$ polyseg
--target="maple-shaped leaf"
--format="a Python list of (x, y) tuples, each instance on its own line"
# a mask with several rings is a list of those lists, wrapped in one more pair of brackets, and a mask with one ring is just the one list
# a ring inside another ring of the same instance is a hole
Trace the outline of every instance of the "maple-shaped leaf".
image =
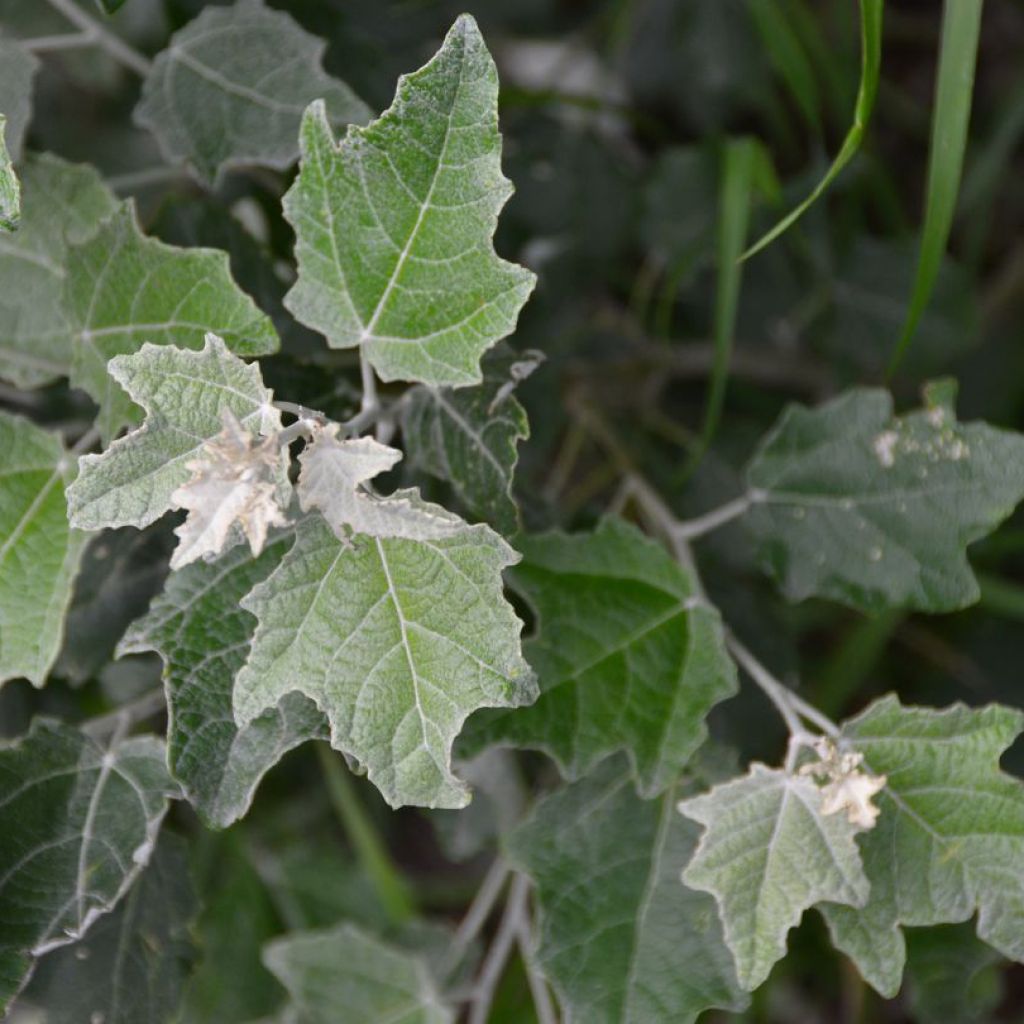
[(6, 117), (0, 113), (0, 230), (11, 232), (16, 231), (20, 224), (21, 214), (21, 195), (20, 184), (14, 169), (5, 141)]
[(1024, 728), (1022, 712), (994, 704), (977, 710), (958, 705), (942, 710), (903, 706), (890, 694), (842, 726), (845, 740), (864, 755), (864, 765), (873, 773), (887, 775), (887, 785), (876, 799), (882, 811), (875, 828), (858, 839), (871, 889), (869, 902), (860, 910), (837, 907), (822, 908), (836, 945), (852, 957), (866, 979), (880, 992), (890, 997), (899, 990), (906, 953), (900, 925), (921, 926), (965, 921), (977, 912), (977, 934), (1011, 959), (1024, 962), (1024, 784), (999, 770), (1000, 757)]
[(223, 430), (223, 414), (228, 410), (245, 430), (268, 437), (281, 429), (280, 413), (272, 404), (272, 393), (264, 387), (258, 365), (245, 363), (229, 351), (220, 337), (210, 334), (200, 352), (169, 346), (144, 345), (138, 353), (115, 358), (108, 367), (113, 380), (147, 411), (144, 425), (112, 443), (102, 454), (81, 457), (79, 476), (67, 493), (71, 522), (84, 529), (148, 525), (174, 506), (173, 494), (192, 478), (191, 464), (202, 457), (203, 447)]
[(557, 993), (568, 1020), (599, 1024), (635, 1024), (656, 1021), (690, 1024), (705, 1010), (714, 1007), (735, 1011), (744, 1009), (748, 1000), (738, 985), (731, 955), (724, 943), (721, 926), (712, 897), (680, 885), (680, 873), (693, 854), (699, 829), (675, 810), (685, 786), (672, 786), (657, 800), (638, 799), (624, 757), (607, 759), (584, 779), (555, 792), (537, 805), (530, 818), (509, 837), (508, 848), (513, 862), (534, 880), (539, 898), (541, 939), (537, 959)]
[(172, 36), (169, 45), (155, 59), (134, 118), (152, 131), (170, 162), (190, 161), (204, 179), (211, 182), (231, 167), (251, 162), (284, 170), (297, 158), (300, 118), (311, 100), (324, 100), (333, 128), (368, 121), (371, 112), (346, 84), (323, 72), (321, 61), (327, 43), (305, 32), (288, 14), (266, 7), (261, 0), (241, 0), (231, 6), (209, 6)]
[(528, 708), (477, 715), (468, 728), (464, 746), (471, 751), (493, 742), (543, 749), (556, 759), (564, 774), (575, 780), (613, 751), (627, 751), (643, 795), (654, 795), (673, 783), (707, 735), (704, 720), (712, 706), (737, 692), (736, 669), (726, 652), (718, 613), (698, 596), (692, 576), (659, 544), (619, 519), (606, 519), (593, 533), (569, 535), (559, 532), (517, 539), (525, 560), (510, 574), (513, 585), (528, 601), (540, 621), (524, 652), (539, 677), (541, 696)]
[(482, 364), (484, 379), (481, 386), (455, 389), (417, 386), (408, 391), (401, 402), (403, 442), (411, 464), (449, 483), (467, 509), (507, 535), (516, 531), (520, 515), (510, 492), (518, 456), (517, 443), (530, 435), (526, 412), (513, 393), (514, 387), (538, 366), (538, 353), (518, 353), (502, 343), (486, 354)]
[(235, 283), (230, 272), (227, 253), (211, 249), (174, 247), (141, 234), (131, 201), (123, 203), (90, 239), (69, 248), (64, 294), (65, 308), (71, 323), (73, 342), (71, 384), (84, 389), (101, 406), (97, 424), (105, 441), (115, 436), (123, 427), (138, 422), (142, 415), (107, 368), (113, 357), (137, 352), (146, 343), (198, 350), (209, 332), (217, 334), (231, 350), (246, 357), (276, 352), (279, 342), (272, 322)]
[(410, 539), (428, 539), (449, 535), (465, 524), (444, 510), (421, 501), (416, 491), (404, 491), (388, 497), (379, 497), (364, 486), (375, 476), (392, 468), (402, 457), (402, 453), (369, 437), (339, 441), (337, 423), (315, 429), (312, 441), (298, 457), (302, 467), (296, 490), (303, 510), (318, 509), (340, 538), (345, 538), (348, 530), (377, 537), (404, 537)]
[(858, 828), (842, 814), (823, 814), (821, 790), (807, 778), (754, 763), (747, 775), (714, 787), (709, 793), (681, 801), (679, 811), (705, 827), (695, 855), (683, 873), (684, 884), (714, 895), (742, 988), (753, 991), (766, 979), (774, 963), (785, 955), (787, 931), (799, 923), (805, 909), (820, 903), (839, 903), (861, 908), (867, 902), (869, 886), (854, 839)]
[(498, 213), (512, 190), (501, 172), (496, 70), (473, 18), (463, 14), (449, 32), (440, 51), (422, 69), (400, 80), (394, 105), (366, 128), (352, 126), (337, 143), (322, 102), (313, 103), (303, 118), (301, 133), (302, 158), (298, 178), (284, 200), (285, 215), (296, 231), (297, 281), (284, 301), (300, 321), (324, 334), (332, 348), (360, 347), (383, 380), (413, 380), (435, 385), (467, 385), (481, 380), (479, 358), (486, 349), (513, 331), (519, 311), (533, 287), (534, 274), (498, 258), (491, 244)]
[(121, 903), (110, 913), (97, 920), (83, 940), (47, 954), (38, 964), (25, 995), (26, 1002), (45, 1011), (46, 1024), (151, 1024), (172, 1019), (188, 983), (189, 969), (197, 956), (193, 934), (193, 920), (199, 907), (191, 884), (188, 845), (182, 838), (166, 831), (161, 834), (154, 856)]
[(270, 540), (261, 554), (254, 559), (245, 547), (235, 547), (214, 563), (199, 562), (173, 574), (145, 617), (133, 624), (119, 646), (119, 655), (156, 650), (164, 661), (164, 680), (169, 712), (168, 735), (168, 765), (187, 797), (207, 824), (221, 829), (246, 814), (260, 779), (286, 752), (309, 738), (327, 738), (326, 721), (309, 699), (292, 693), (241, 729), (237, 727), (231, 710), (235, 676), (245, 663), (257, 619), (240, 605), (241, 599), (276, 568), (292, 542), (290, 530)]
[(345, 1024), (453, 1024), (454, 1012), (442, 1002), (423, 958), (372, 937), (353, 925), (347, 923), (331, 929), (289, 934), (265, 946), (263, 958), (266, 965), (289, 992), (285, 1019), (308, 1024), (337, 1024), (342, 1006)]
[(958, 424), (950, 405), (933, 391), (925, 409), (895, 418), (890, 394), (882, 390), (853, 390), (814, 410), (791, 405), (756, 453), (747, 471), (752, 507), (746, 519), (758, 540), (763, 564), (792, 600), (822, 595), (871, 612), (895, 605), (933, 612), (957, 609), (978, 600), (979, 590), (964, 550), (1004, 520), (1024, 495), (1024, 436), (979, 423)]
[[(0, 921), (0, 978), (20, 962), (24, 982), (34, 957), (79, 939), (99, 916), (114, 907), (148, 862), (169, 798), (179, 794), (167, 773), (163, 743), (154, 736), (135, 736), (104, 747), (81, 731), (58, 722), (36, 718), (29, 733), (13, 743), (0, 746)], [(5, 979), (1, 987), (13, 994)]]
[(363, 766), (390, 805), (463, 806), (469, 801), (469, 788), (451, 772), (451, 746), (467, 715), (481, 706), (514, 706), (532, 701), (536, 694), (533, 677), (519, 650), (521, 625), (502, 593), (501, 570), (518, 558), (511, 548), (486, 526), (470, 526), (410, 493), (406, 498), (432, 519), (446, 520), (452, 528), (443, 535), (416, 540), (362, 535), (341, 539), (319, 515), (298, 523), (295, 543), (276, 570), (241, 602), (259, 620), (248, 659), (234, 686), (235, 719), (242, 728), (296, 690), (313, 699), (330, 721), (332, 745)]
[(287, 454), (274, 437), (255, 437), (241, 425), (229, 408), (222, 412), (223, 430), (204, 444), (197, 458), (185, 465), (192, 473), (191, 478), (172, 493), (171, 500), (174, 506), (190, 510), (186, 520), (175, 530), (180, 540), (171, 560), (171, 569), (177, 569), (200, 558), (210, 560), (244, 536), (254, 557), (261, 552), (271, 527), (288, 525), (285, 513), (291, 495)]
[[(19, 165), (22, 189), (21, 223), (17, 232), (0, 242), (0, 359), (0, 376), (26, 389), (46, 384), (69, 372), (72, 353), (71, 328), (62, 303), (68, 245), (86, 240), (115, 209), (115, 199), (93, 168), (71, 164), (49, 154), (29, 154)], [(0, 65), (3, 47), (0, 39)]]
[(19, 417), (0, 411), (0, 682), (23, 676), (41, 687), (60, 649), (66, 614), (86, 538), (83, 533), (69, 527), (64, 489), (76, 475), (73, 460), (66, 452), (60, 436)]

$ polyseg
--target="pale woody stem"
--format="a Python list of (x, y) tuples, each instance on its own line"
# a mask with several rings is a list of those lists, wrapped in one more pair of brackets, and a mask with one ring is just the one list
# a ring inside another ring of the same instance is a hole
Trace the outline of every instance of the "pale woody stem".
[[(691, 573), (696, 585), (698, 598), (704, 598), (690, 552), (689, 541), (743, 515), (753, 504), (766, 500), (766, 493), (756, 488), (695, 520), (680, 521), (657, 492), (634, 468), (628, 453), (608, 424), (589, 406), (577, 403), (575, 410), (576, 421), (606, 448), (623, 473), (623, 485), (616, 499), (618, 506), (624, 505), (629, 496), (635, 498), (649, 525), (667, 541), (676, 560)], [(791, 742), (786, 761), (787, 771), (792, 769), (801, 746), (813, 740), (814, 736), (804, 728), (801, 719), (812, 724), (830, 737), (839, 737), (839, 730), (836, 724), (778, 680), (733, 636), (727, 632), (726, 643), (735, 658), (776, 707), (790, 732)]]
[(488, 920), (505, 886), (512, 868), (500, 855), (491, 864), (468, 910), (451, 941), (445, 958), (442, 964), (442, 974), (451, 975), (461, 962), (463, 957)]
[(68, 33), (38, 37), (20, 40), (19, 45), (24, 49), (37, 54), (90, 47), (96, 45), (97, 40), (93, 32), (84, 32)]
[(362, 349), (360, 355), (360, 365), (362, 385), (362, 398), (361, 409), (364, 413), (375, 410), (380, 406), (377, 392), (376, 379), (373, 368)]
[(84, 11), (72, 0), (48, 0), (50, 5), (113, 57), (125, 66), (144, 78), (148, 76), (152, 68), (152, 62)]
[(702, 516), (687, 520), (678, 521), (675, 526), (675, 531), (677, 535), (687, 540), (699, 537), (720, 527), (745, 514), (756, 500), (756, 495), (749, 493), (741, 496), (721, 506)]
[(504, 972), (507, 962), (529, 912), (528, 901), (530, 883), (526, 877), (518, 873), (513, 876), (504, 912), (495, 937), (482, 966), (468, 1015), (468, 1024), (486, 1024), (497, 986)]

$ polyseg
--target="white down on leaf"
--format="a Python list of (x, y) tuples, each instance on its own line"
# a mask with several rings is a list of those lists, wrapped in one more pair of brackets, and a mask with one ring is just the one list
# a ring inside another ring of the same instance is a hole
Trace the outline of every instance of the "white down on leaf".
[(190, 480), (173, 492), (171, 499), (175, 506), (189, 510), (188, 518), (175, 531), (180, 539), (171, 560), (171, 569), (177, 569), (200, 558), (211, 559), (233, 543), (240, 533), (245, 537), (254, 556), (262, 551), (270, 527), (287, 525), (283, 505), (287, 500), (287, 488), (282, 495), (281, 479), (287, 480), (284, 450), (275, 437), (254, 437), (228, 408), (222, 410), (224, 429), (201, 448), (199, 457), (187, 464), (193, 475)]
[(301, 470), (296, 490), (302, 510), (318, 509), (339, 539), (347, 539), (347, 530), (381, 538), (400, 538), (423, 541), (449, 536), (466, 525), (456, 518), (440, 514), (443, 510), (422, 501), (415, 490), (405, 490), (382, 498), (367, 489), (366, 483), (379, 474), (392, 468), (402, 457), (402, 452), (368, 437), (338, 440), (338, 425), (331, 423), (314, 429), (313, 439), (299, 457)]

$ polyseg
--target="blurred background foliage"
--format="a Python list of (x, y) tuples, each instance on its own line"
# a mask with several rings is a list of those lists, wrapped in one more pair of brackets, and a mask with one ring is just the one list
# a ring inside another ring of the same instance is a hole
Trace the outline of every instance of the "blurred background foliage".
[[(505, 170), (517, 188), (500, 222), (497, 250), (537, 271), (540, 281), (512, 343), (544, 352), (547, 362), (521, 389), (534, 435), (523, 447), (518, 482), (527, 528), (588, 526), (609, 508), (624, 469), (633, 466), (658, 485), (681, 515), (700, 514), (740, 492), (737, 469), (787, 401), (816, 402), (852, 384), (881, 384), (907, 315), (920, 239), (942, 18), (940, 0), (893, 0), (886, 4), (878, 100), (861, 148), (827, 193), (781, 238), (737, 268), (718, 257), (723, 202), (742, 203), (749, 245), (816, 185), (849, 129), (860, 78), (861, 45), (857, 3), (839, 0), (271, 0), (327, 43), (326, 66), (379, 111), (389, 104), (397, 76), (424, 63), (463, 8), (475, 14), (500, 67)], [(378, 907), (334, 818), (314, 753), (307, 747), (273, 771), (248, 819), (224, 834), (205, 832), (183, 806), (173, 811), (178, 828), (192, 835), (205, 955), (189, 998), (187, 1019), (230, 1024), (273, 1012), (282, 990), (258, 962), (259, 945), (280, 931), (354, 919), (422, 946), (428, 930), (456, 921), (481, 880), (496, 822), (523, 800), (507, 763), (474, 765), (484, 794), (462, 818), (409, 810), (390, 815), (372, 789), (357, 780), (358, 792), (435, 925), (396, 924)], [(1024, 636), (1024, 518), (1019, 514), (973, 552), (983, 596), (975, 608), (941, 618), (892, 613), (869, 619), (823, 601), (788, 607), (756, 570), (742, 529), (729, 527), (702, 541), (697, 554), (710, 594), (760, 657), (833, 718), (854, 712), (888, 689), (910, 702), (1021, 705)], [(140, 84), (99, 50), (44, 56), (27, 146), (98, 165), (121, 195), (135, 195), (145, 230), (177, 244), (212, 245), (229, 251), (237, 280), (279, 321), (285, 348), (266, 364), (271, 385), (338, 418), (351, 413), (359, 377), (350, 353), (333, 351), (283, 314), (292, 240), (278, 201), (293, 172), (234, 171), (211, 193), (162, 161), (153, 139), (130, 120)], [(925, 380), (943, 374), (960, 379), (960, 415), (1024, 429), (1024, 4), (991, 0), (984, 10), (964, 168), (947, 255), (906, 357), (891, 382), (899, 405), (910, 405)], [(898, 999), (883, 1003), (831, 949), (819, 918), (810, 914), (745, 1019), (754, 1022), (1024, 1021), (1024, 970), (1000, 965), (966, 925), (912, 933), (909, 979)], [(160, 671), (155, 657), (111, 661), (117, 636), (160, 586), (171, 524), (118, 532), (94, 543), (80, 580), (57, 680), (43, 692), (15, 682), (0, 695), (0, 730), (13, 736), (40, 710), (82, 717), (152, 687)], [(783, 738), (757, 689), (747, 689), (712, 718), (718, 735), (749, 757), (776, 758)], [(130, 0), (110, 24), (145, 52), (154, 53), (205, 5), (199, 0)], [(729, 273), (739, 285), (733, 349), (720, 423), (703, 458), (696, 459), (723, 314), (715, 305)], [(85, 398), (58, 384), (27, 397), (3, 388), (4, 402), (57, 424), (89, 416)], [(1, 0), (4, 28), (27, 38), (64, 30), (60, 16), (39, 0)], [(531, 1020), (525, 977), (517, 967), (504, 980), (494, 1022)], [(742, 142), (748, 163), (739, 188), (728, 155)], [(553, 777), (540, 755), (524, 761), (540, 786)], [(1006, 767), (1024, 771), (1024, 749), (1016, 748)]]

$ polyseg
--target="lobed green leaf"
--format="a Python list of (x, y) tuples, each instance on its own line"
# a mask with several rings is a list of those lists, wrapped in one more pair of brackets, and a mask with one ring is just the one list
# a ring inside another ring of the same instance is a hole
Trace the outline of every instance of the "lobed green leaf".
[(169, 162), (189, 161), (205, 180), (212, 182), (232, 167), (250, 162), (284, 170), (297, 159), (299, 128), (304, 109), (316, 98), (324, 101), (333, 128), (367, 121), (372, 113), (345, 83), (325, 73), (321, 65), (326, 43), (304, 31), (288, 14), (266, 7), (261, 0), (241, 0), (228, 7), (210, 6), (170, 38), (169, 46), (156, 57), (134, 117), (138, 123), (154, 132)]
[(84, 534), (68, 525), (65, 489), (75, 476), (75, 468), (58, 434), (44, 430), (25, 419), (0, 411), (0, 610), (0, 682), (23, 676), (41, 688), (60, 650), (65, 618), (86, 539)]
[(663, 547), (622, 521), (607, 518), (592, 534), (553, 533), (517, 539), (525, 560), (511, 574), (512, 583), (532, 607), (540, 623), (524, 650), (539, 679), (542, 694), (531, 707), (476, 716), (467, 733), (466, 746), (474, 750), (491, 743), (538, 748), (552, 755), (567, 778), (578, 779), (612, 752), (627, 751), (643, 796), (657, 795), (673, 783), (707, 735), (704, 719), (713, 706), (736, 692), (736, 669), (726, 653), (718, 613), (699, 598), (692, 575), (676, 563)]
[(497, 124), (497, 73), (474, 20), (465, 14), (454, 25), (437, 55), (419, 71), (401, 79), (394, 105), (366, 128), (352, 126), (337, 144), (324, 105), (318, 101), (304, 115), (301, 132), (302, 160), (297, 180), (284, 199), (284, 213), (297, 232), (298, 281), (286, 297), (286, 305), (300, 321), (324, 334), (333, 348), (359, 347), (382, 379), (418, 381), (436, 386), (479, 383), (479, 358), (485, 350), (514, 329), (517, 315), (534, 285), (533, 273), (497, 258), (491, 244), (498, 213), (512, 191), (500, 168), (500, 137)]
[(107, 367), (112, 358), (137, 352), (146, 344), (198, 349), (208, 333), (217, 334), (232, 351), (244, 356), (264, 355), (278, 350), (278, 337), (270, 319), (237, 286), (230, 275), (227, 253), (199, 248), (178, 249), (141, 234), (132, 202), (122, 204), (91, 238), (69, 249), (64, 294), (65, 310), (71, 324), (73, 343), (71, 384), (84, 389), (101, 406), (97, 424), (105, 441), (115, 437), (124, 426), (134, 425), (142, 417)]

